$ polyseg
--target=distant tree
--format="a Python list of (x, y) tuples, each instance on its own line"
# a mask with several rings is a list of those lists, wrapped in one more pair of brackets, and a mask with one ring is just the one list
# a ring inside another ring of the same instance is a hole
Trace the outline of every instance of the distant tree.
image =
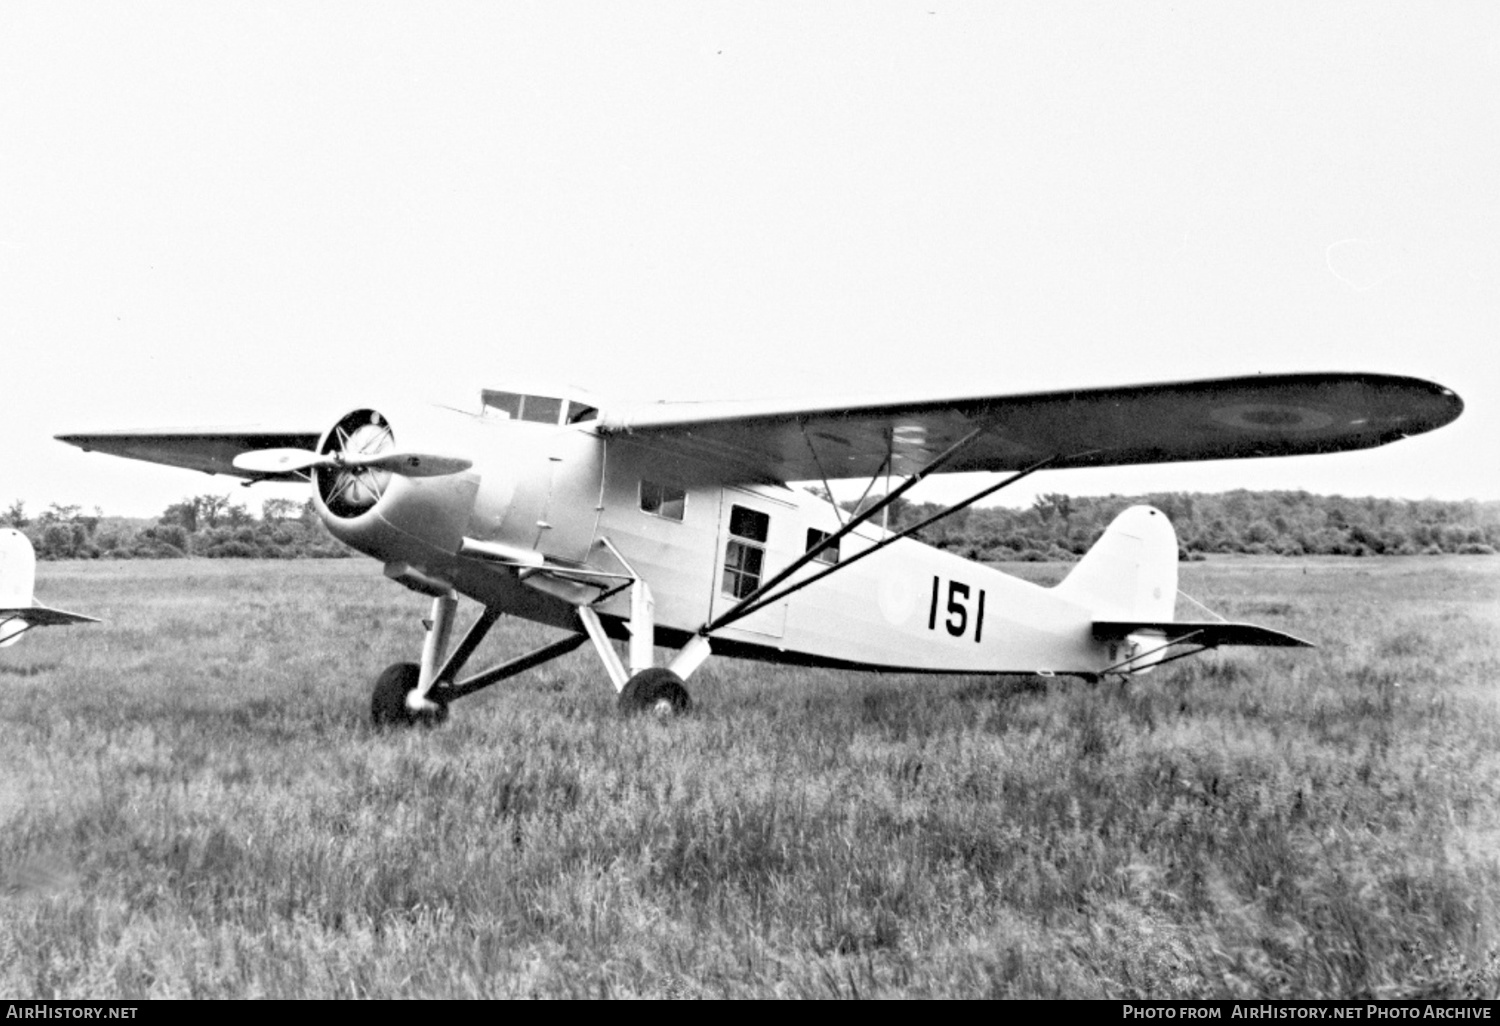
[(24, 528), (30, 524), (31, 520), (25, 513), (23, 501), (18, 499), (12, 503), (0, 517), (0, 523), (4, 523), (19, 529)]
[(1034, 500), (1033, 506), (1044, 520), (1050, 519), (1055, 515), (1063, 521), (1064, 525), (1068, 524), (1073, 514), (1075, 507), (1073, 497), (1056, 492), (1037, 496)]
[(230, 528), (241, 528), (253, 524), (254, 519), (243, 504), (227, 504), (223, 518)]
[(301, 510), (301, 505), (293, 500), (281, 498), (269, 498), (262, 503), (262, 520), (268, 522), (275, 522), (297, 518)]
[(161, 526), (176, 526), (189, 534), (197, 532), (198, 527), (198, 508), (196, 502), (189, 498), (168, 507), (158, 519)]
[[(203, 529), (216, 527), (232, 517), (230, 499), (226, 496), (203, 494), (180, 502), (168, 507), (158, 519), (161, 524), (181, 526), (189, 535)], [(243, 506), (239, 506), (240, 513), (247, 519)]]
[(189, 534), (184, 527), (176, 523), (165, 523), (160, 525), (143, 529), (139, 534), (136, 545), (131, 551), (131, 555), (145, 558), (178, 558), (186, 555), (189, 547)]
[(1278, 533), (1272, 524), (1263, 519), (1257, 519), (1248, 525), (1242, 534), (1246, 541), (1250, 543), (1263, 544), (1268, 543), (1277, 537)]
[(201, 527), (213, 528), (219, 525), (220, 521), (226, 514), (230, 504), (227, 496), (201, 495), (194, 500), (197, 506), (198, 514), (198, 521)]
[(53, 502), (39, 518), (39, 522), (44, 525), (58, 523), (71, 523), (76, 519), (81, 508), (77, 505), (61, 505)]
[(40, 544), (36, 546), (36, 554), (43, 559), (58, 559), (72, 557), (74, 550), (74, 539), (72, 529), (61, 523), (54, 522), (46, 524), (41, 533)]

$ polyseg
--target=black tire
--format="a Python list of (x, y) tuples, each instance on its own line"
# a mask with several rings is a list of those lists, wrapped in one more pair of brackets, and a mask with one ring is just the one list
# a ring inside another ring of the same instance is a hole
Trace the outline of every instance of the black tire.
[(685, 714), (691, 710), (691, 699), (681, 678), (670, 670), (663, 668), (653, 668), (642, 671), (631, 677), (619, 696), (618, 702), (621, 712), (628, 716), (649, 712), (661, 716), (676, 716)]
[(373, 691), (371, 705), (371, 719), (375, 727), (382, 729), (418, 725), (434, 725), (446, 721), (448, 710), (446, 704), (428, 694), (437, 705), (437, 709), (424, 712), (415, 712), (406, 705), (406, 696), (416, 688), (420, 678), (420, 667), (414, 663), (398, 663), (387, 667), (378, 678)]

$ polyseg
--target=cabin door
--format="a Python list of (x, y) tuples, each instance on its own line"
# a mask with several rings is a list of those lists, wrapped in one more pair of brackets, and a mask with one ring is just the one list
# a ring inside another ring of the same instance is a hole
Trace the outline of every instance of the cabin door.
[[(785, 563), (783, 559), (773, 559), (771, 555), (779, 531), (790, 530), (790, 507), (760, 495), (726, 487), (722, 492), (711, 618), (722, 614), (756, 589)], [(786, 620), (786, 602), (777, 602), (735, 622), (729, 627), (776, 638), (783, 637)]]

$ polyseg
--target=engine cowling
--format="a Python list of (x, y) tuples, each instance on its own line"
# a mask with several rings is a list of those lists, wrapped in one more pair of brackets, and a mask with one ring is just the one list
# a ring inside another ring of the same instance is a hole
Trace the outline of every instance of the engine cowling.
[[(397, 426), (379, 410), (359, 407), (343, 416), (322, 435), (316, 453), (321, 460), (312, 470), (315, 508), (333, 535), (349, 545), (386, 562), (426, 563), (433, 555), (451, 556), (458, 551), (472, 512), (480, 478), (471, 469), (452, 470), (448, 467), (469, 467), (471, 461), (453, 456), (425, 456), (403, 447), (421, 439), (422, 430), (414, 423), (413, 438), (401, 438), (402, 448), (397, 448)], [(442, 438), (441, 452), (452, 453), (454, 438)]]

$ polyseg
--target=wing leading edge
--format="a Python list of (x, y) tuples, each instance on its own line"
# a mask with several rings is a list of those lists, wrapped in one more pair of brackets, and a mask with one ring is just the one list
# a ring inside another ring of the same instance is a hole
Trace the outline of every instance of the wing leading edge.
[(724, 468), (725, 481), (754, 479), (785, 481), (868, 477), (889, 471), (901, 475), (918, 471), (971, 432), (980, 432), (943, 467), (943, 472), (1012, 472), (1052, 456), (1052, 469), (1329, 453), (1374, 447), (1448, 424), (1462, 412), (1463, 402), (1449, 389), (1421, 379), (1374, 374), (1324, 373), (1245, 377), (1026, 394), (819, 404), (788, 402), (661, 403), (604, 412), (599, 430), (674, 455), (687, 456)]

